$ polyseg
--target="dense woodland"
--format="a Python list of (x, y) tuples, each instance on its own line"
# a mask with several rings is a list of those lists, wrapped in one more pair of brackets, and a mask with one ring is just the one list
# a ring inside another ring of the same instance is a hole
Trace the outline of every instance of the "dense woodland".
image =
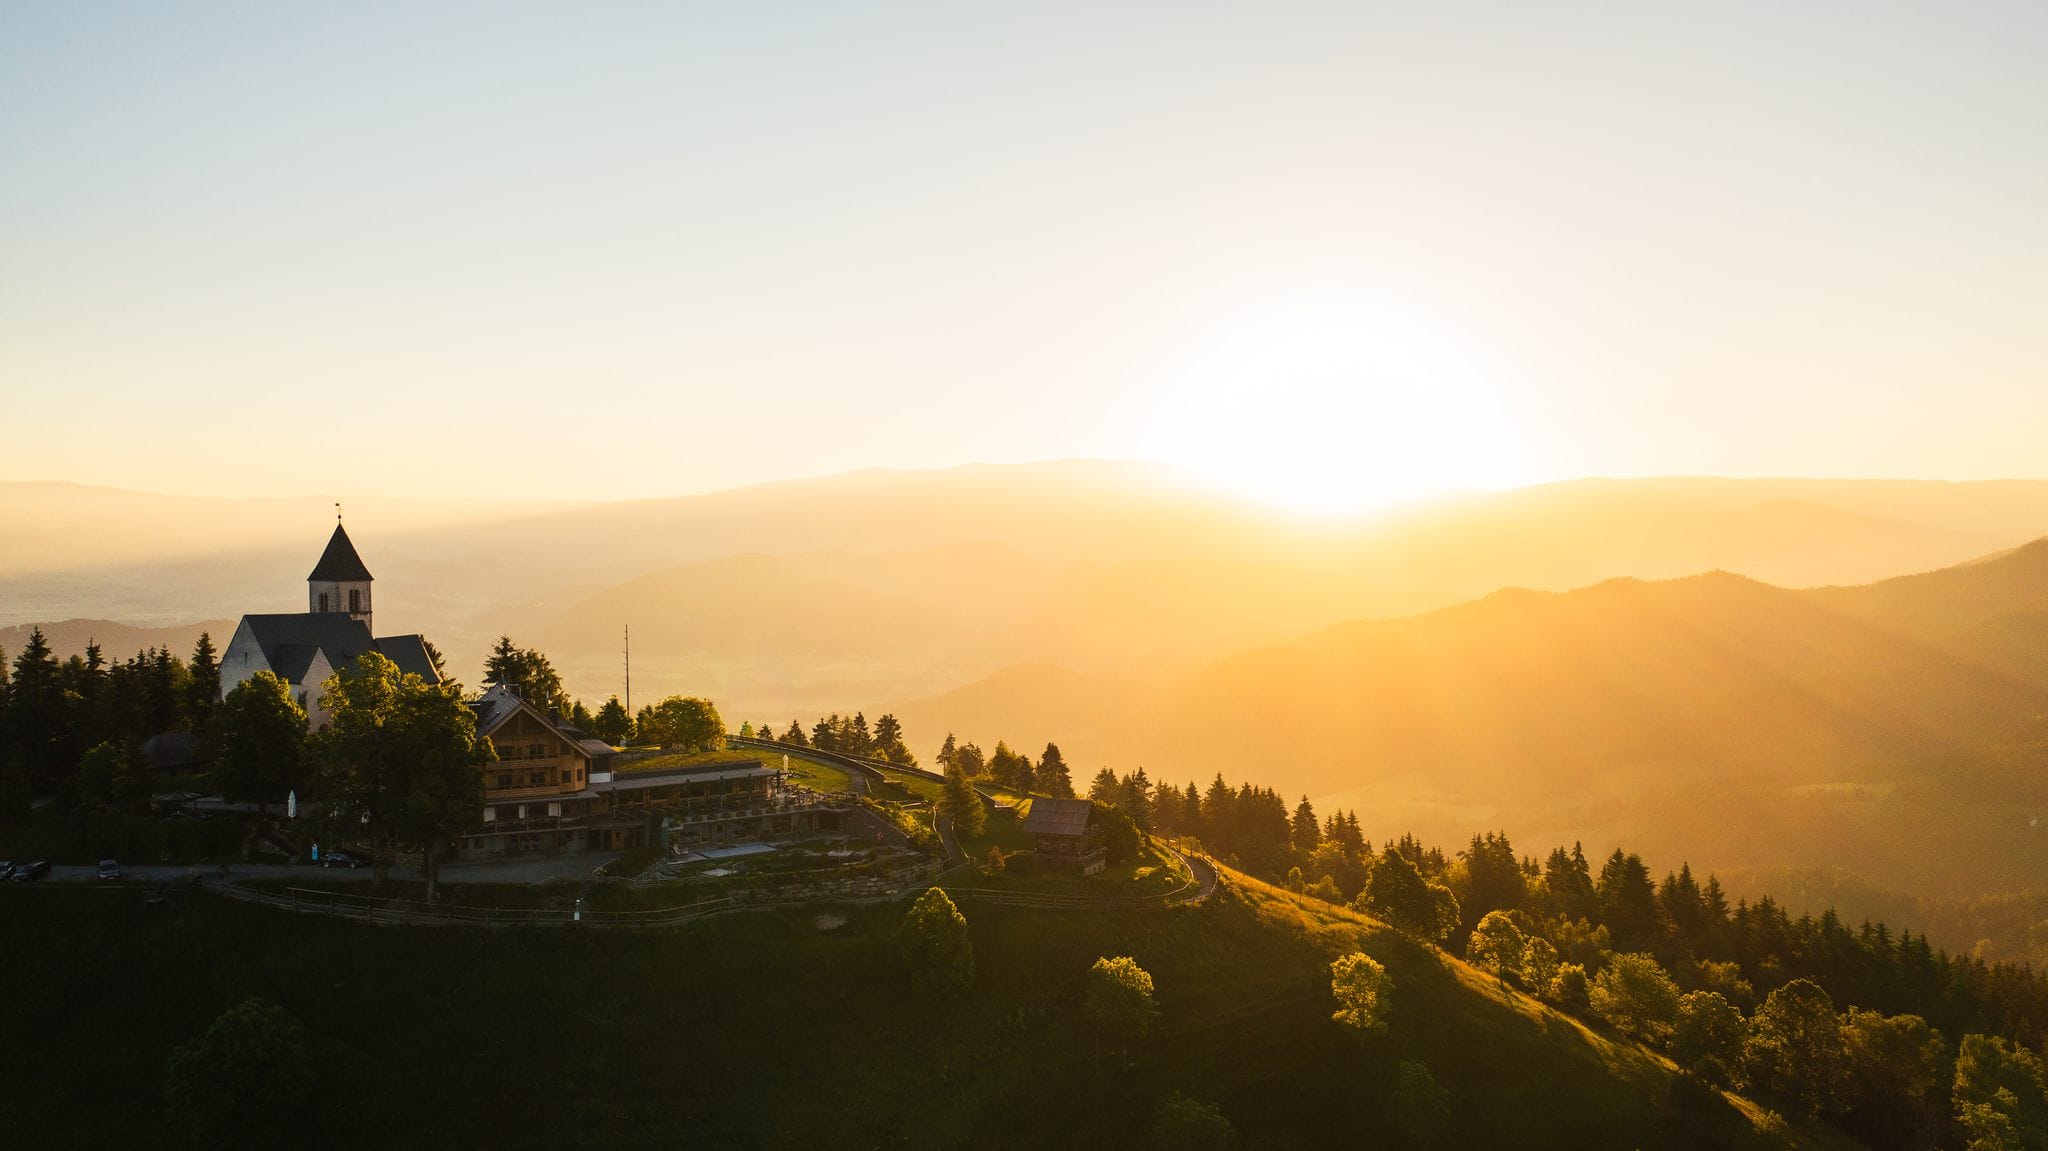
[[(1741, 1089), (1791, 1113), (1822, 1116), (1878, 1147), (2040, 1148), (2048, 1144), (2048, 978), (2023, 963), (1989, 962), (1933, 947), (1926, 936), (1868, 921), (1851, 926), (1831, 912), (1793, 917), (1771, 898), (1729, 900), (1719, 880), (1683, 865), (1658, 880), (1639, 856), (1618, 848), (1595, 863), (1580, 844), (1553, 847), (1543, 858), (1519, 854), (1505, 833), (1481, 832), (1454, 853), (1404, 834), (1374, 846), (1355, 811), (1316, 812), (1305, 796), (1291, 808), (1274, 789), (1215, 776), (1207, 787), (1152, 781), (1143, 769), (1120, 775), (1104, 767), (1094, 776), (1087, 794), (1150, 833), (1196, 841), (1223, 861), (1300, 893), (1366, 912), (1417, 938), (1452, 951), (1564, 1010), (1607, 1024), (1669, 1054), (1690, 1074), (1709, 1085)], [(949, 771), (1041, 794), (1072, 794), (1056, 744), (1036, 766), (1000, 742), (995, 757), (948, 734), (940, 759)]]

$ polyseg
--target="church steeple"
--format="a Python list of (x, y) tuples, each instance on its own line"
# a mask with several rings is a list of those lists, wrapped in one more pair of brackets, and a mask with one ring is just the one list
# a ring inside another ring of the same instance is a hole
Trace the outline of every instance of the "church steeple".
[(337, 515), (337, 525), (322, 555), (308, 578), (309, 612), (343, 612), (371, 627), (372, 617), (371, 588), (373, 578), (354, 548)]

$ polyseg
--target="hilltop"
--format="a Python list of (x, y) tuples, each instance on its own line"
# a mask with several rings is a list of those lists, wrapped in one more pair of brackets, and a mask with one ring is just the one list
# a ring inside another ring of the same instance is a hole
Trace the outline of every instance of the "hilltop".
[[(1146, 912), (1051, 912), (965, 904), (978, 967), (971, 995), (958, 1002), (922, 1002), (910, 993), (889, 939), (903, 904), (754, 912), (649, 933), (376, 928), (197, 898), (175, 911), (140, 906), (138, 893), (0, 891), (0, 934), (18, 946), (10, 970), (43, 992), (0, 1007), (10, 1034), (48, 1035), (51, 1048), (9, 1082), (17, 1131), (74, 1130), (80, 1146), (151, 1141), (164, 1057), (247, 993), (270, 995), (314, 1032), (323, 1078), (300, 1129), (315, 1146), (373, 1146), (396, 1138), (470, 1145), (910, 1146), (1144, 1145), (1157, 1104), (1173, 1090), (1219, 1105), (1247, 1146), (1401, 1145), (1392, 1087), (1398, 1062), (1424, 1063), (1448, 1096), (1438, 1146), (1848, 1146), (1832, 1132), (1759, 1132), (1754, 1107), (1681, 1091), (1667, 1062), (1509, 992), (1489, 978), (1354, 913), (1290, 896), (1233, 874), (1206, 905)], [(1124, 1069), (1097, 1054), (1077, 1006), (1084, 972), (1099, 955), (1132, 955), (1155, 976), (1160, 1019)], [(1395, 976), (1388, 1034), (1363, 1042), (1331, 1022), (1327, 964), (1334, 955), (1362, 947)], [(489, 1051), (571, 1052), (578, 1070), (549, 1083), (507, 1074)], [(121, 955), (150, 955), (149, 963), (109, 967)]]

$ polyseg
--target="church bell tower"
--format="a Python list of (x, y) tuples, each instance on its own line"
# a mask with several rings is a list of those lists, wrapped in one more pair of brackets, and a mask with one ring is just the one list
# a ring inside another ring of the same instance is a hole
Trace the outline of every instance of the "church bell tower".
[(367, 627), (372, 627), (371, 587), (373, 578), (354, 548), (337, 515), (337, 525), (316, 566), (308, 577), (309, 611), (319, 613), (341, 612), (361, 621)]

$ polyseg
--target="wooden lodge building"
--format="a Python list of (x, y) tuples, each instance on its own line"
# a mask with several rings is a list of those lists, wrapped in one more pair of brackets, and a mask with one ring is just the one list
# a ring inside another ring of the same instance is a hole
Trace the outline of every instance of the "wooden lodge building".
[(1103, 871), (1106, 861), (1106, 850), (1098, 845), (1091, 845), (1087, 833), (1094, 806), (1088, 799), (1061, 799), (1040, 797), (1034, 798), (1022, 826), (1023, 831), (1033, 836), (1036, 844), (1035, 861), (1043, 865), (1076, 869), (1088, 876)]
[(483, 826), (461, 839), (461, 858), (624, 850), (651, 843), (681, 849), (769, 837), (839, 831), (845, 807), (830, 797), (787, 786), (784, 772), (754, 759), (641, 771), (614, 771), (618, 751), (522, 699), (514, 689), (500, 685), (473, 701), (479, 735), (490, 737), (500, 759), (485, 766)]

